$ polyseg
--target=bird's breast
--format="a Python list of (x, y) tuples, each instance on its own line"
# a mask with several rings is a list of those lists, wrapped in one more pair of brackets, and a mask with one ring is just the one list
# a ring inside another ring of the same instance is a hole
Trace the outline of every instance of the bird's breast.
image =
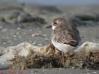
[(60, 43), (58, 42), (53, 39), (51, 41), (54, 46), (59, 50), (65, 53), (70, 51), (74, 51), (75, 47), (71, 46), (72, 45)]

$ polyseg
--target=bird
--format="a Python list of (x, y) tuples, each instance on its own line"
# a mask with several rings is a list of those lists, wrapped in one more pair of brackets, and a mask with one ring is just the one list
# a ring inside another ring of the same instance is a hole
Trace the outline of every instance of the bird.
[(53, 19), (53, 21), (51, 25), (52, 29), (52, 35), (51, 42), (55, 48), (56, 48), (60, 51), (64, 53), (67, 53), (71, 51), (74, 51), (77, 46), (78, 46), (80, 41), (81, 41), (80, 35), (78, 30), (76, 24), (75, 25), (72, 21), (72, 19), (63, 17), (55, 17), (57, 18)]

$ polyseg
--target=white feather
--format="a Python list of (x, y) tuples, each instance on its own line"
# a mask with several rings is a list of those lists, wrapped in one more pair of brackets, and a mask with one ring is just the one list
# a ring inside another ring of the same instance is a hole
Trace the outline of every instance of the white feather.
[(52, 44), (59, 50), (65, 53), (70, 51), (74, 51), (75, 47), (71, 46), (72, 45), (60, 43), (52, 39)]
[(56, 26), (52, 26), (52, 30), (55, 30)]

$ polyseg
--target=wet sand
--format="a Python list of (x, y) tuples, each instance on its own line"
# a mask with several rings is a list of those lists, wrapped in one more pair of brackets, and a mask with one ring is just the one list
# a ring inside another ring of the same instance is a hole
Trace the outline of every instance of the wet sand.
[(56, 69), (57, 68), (53, 69), (55, 68), (51, 69), (35, 69), (23, 70), (24, 71), (20, 70), (8, 70), (2, 71), (4, 70), (0, 71), (1, 74), (99, 74), (99, 71), (97, 70), (92, 70), (78, 69), (64, 69), (60, 68)]

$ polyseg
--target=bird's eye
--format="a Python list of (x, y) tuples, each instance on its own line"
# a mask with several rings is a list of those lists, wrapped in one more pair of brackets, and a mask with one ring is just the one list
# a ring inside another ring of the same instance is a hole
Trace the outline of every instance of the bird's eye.
[(54, 22), (54, 25), (58, 23)]

